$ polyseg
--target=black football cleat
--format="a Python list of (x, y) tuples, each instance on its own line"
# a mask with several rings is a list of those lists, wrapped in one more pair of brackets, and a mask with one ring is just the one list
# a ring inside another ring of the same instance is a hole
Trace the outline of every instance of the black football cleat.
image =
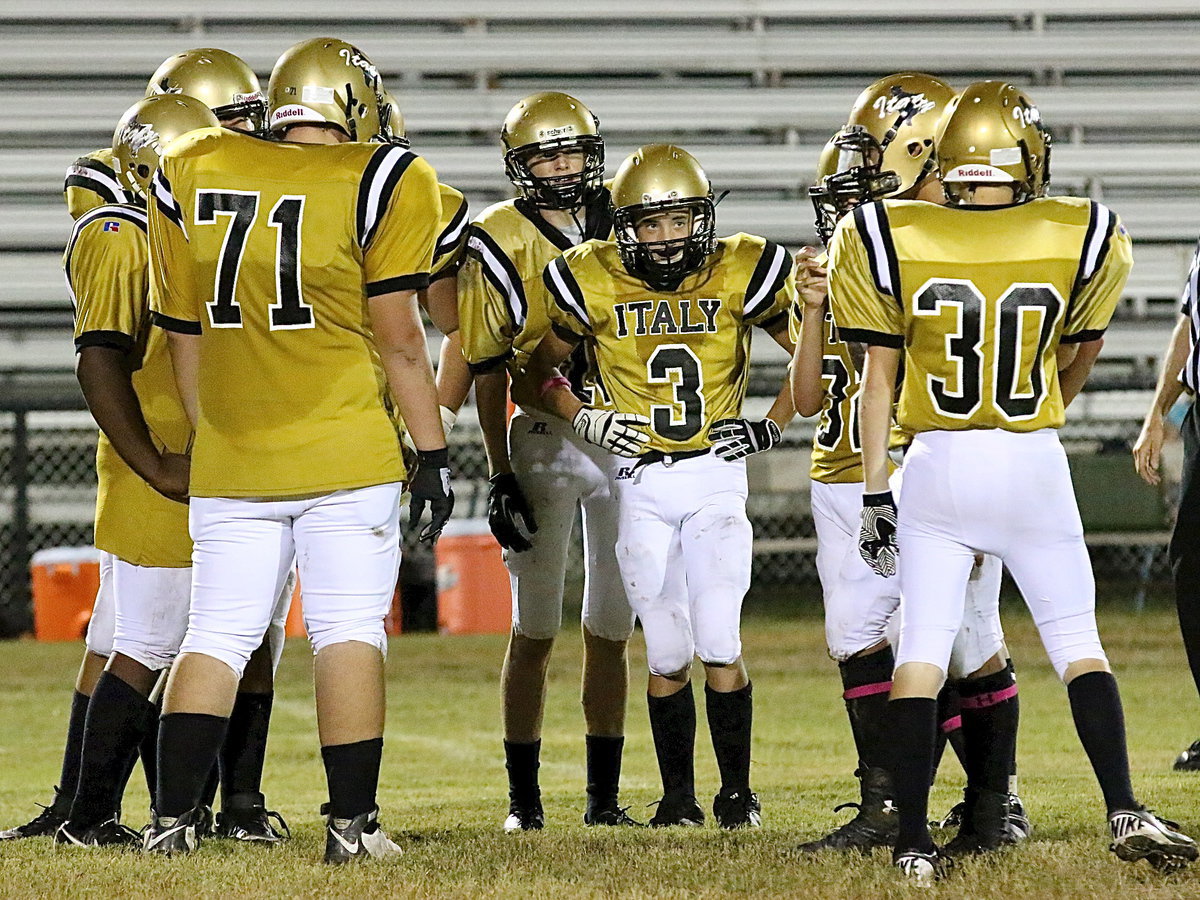
[(749, 790), (729, 791), (723, 789), (714, 798), (713, 813), (719, 827), (726, 830), (762, 827), (761, 805), (756, 793)]
[(90, 826), (79, 828), (69, 821), (63, 824), (54, 835), (55, 843), (63, 846), (92, 848), (97, 847), (117, 847), (134, 849), (142, 845), (142, 834), (120, 823), (115, 818)]
[(1200, 740), (1194, 742), (1186, 749), (1181, 752), (1174, 761), (1173, 770), (1178, 771), (1185, 771), (1189, 772), (1200, 771)]
[(703, 826), (706, 816), (693, 795), (665, 795), (657, 804), (657, 810), (648, 824), (652, 827), (669, 827), (674, 826), (697, 827)]
[[(336, 818), (331, 815), (327, 818), (325, 854), (323, 860), (326, 864), (339, 865), (371, 858), (386, 858), (400, 855), (404, 851), (391, 840), (378, 823), (378, 806), (369, 812), (360, 814), (351, 819)], [(328, 807), (322, 806), (323, 811)]]
[(205, 807), (196, 807), (178, 817), (161, 817), (152, 810), (150, 823), (143, 832), (142, 852), (167, 856), (186, 855), (196, 850), (200, 842), (199, 827), (203, 824)]
[(856, 773), (860, 782), (860, 803), (845, 803), (835, 807), (834, 812), (849, 808), (857, 809), (856, 815), (850, 820), (819, 839), (802, 844), (797, 848), (800, 852), (808, 853), (826, 850), (869, 852), (876, 847), (894, 847), (898, 828), (898, 816), (891, 798), (892, 792), (891, 780), (886, 770), (879, 768), (866, 768)]
[(54, 802), (48, 806), (42, 806), (42, 811), (27, 823), (0, 831), (0, 841), (6, 841), (45, 836), (53, 836), (69, 817), (71, 798), (63, 796), (56, 786)]
[(893, 865), (899, 872), (903, 879), (916, 886), (927, 887), (944, 878), (952, 865), (952, 861), (943, 855), (935, 848), (931, 854), (913, 850), (893, 852)]
[(588, 826), (617, 827), (645, 827), (644, 823), (638, 822), (627, 814), (628, 807), (619, 807), (615, 798), (605, 802), (594, 803), (589, 796), (587, 807), (584, 814), (584, 824)]
[(545, 815), (539, 796), (531, 800), (525, 801), (515, 799), (510, 797), (510, 805), (508, 814), (503, 825), (504, 832), (509, 834), (530, 831), (542, 830), (545, 823)]
[(291, 838), (289, 826), (279, 813), (265, 808), (264, 798), (261, 793), (234, 795), (223, 807), (222, 811), (216, 815), (214, 836), (250, 843), (273, 845)]
[(1017, 843), (1010, 831), (1010, 813), (1011, 797), (1010, 793), (970, 789), (964, 792), (964, 800), (959, 831), (943, 848), (942, 853), (948, 857), (956, 857), (989, 853)]

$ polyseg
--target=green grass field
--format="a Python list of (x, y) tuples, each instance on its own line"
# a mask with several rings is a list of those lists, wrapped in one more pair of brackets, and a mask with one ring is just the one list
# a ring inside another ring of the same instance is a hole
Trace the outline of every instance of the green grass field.
[[(292, 641), (281, 667), (265, 783), (268, 799), (291, 823), (295, 839), (280, 848), (249, 848), (211, 840), (190, 858), (169, 860), (113, 851), (58, 850), (45, 838), (0, 846), (0, 897), (256, 896), (543, 897), (874, 897), (909, 896), (919, 889), (895, 883), (886, 856), (798, 858), (791, 848), (845, 819), (831, 807), (854, 797), (851, 775), (854, 761), (835, 667), (824, 654), (821, 622), (812, 611), (792, 616), (749, 614), (744, 629), (746, 655), (755, 684), (756, 712), (753, 781), (764, 803), (765, 827), (753, 833), (724, 834), (711, 825), (695, 831), (593, 831), (582, 827), (584, 756), (578, 694), (580, 639), (565, 633), (553, 661), (541, 776), (548, 821), (544, 832), (507, 837), (498, 828), (507, 808), (496, 684), (505, 638), (409, 636), (394, 640), (389, 659), (389, 716), (380, 799), (384, 823), (407, 851), (399, 861), (332, 871), (319, 863), (323, 840), (318, 810), (325, 790), (314, 725), (307, 646)], [(1009, 606), (1004, 615), (1021, 683), (1020, 790), (1037, 829), (1031, 842), (991, 859), (961, 865), (947, 882), (920, 896), (973, 897), (1200, 897), (1200, 867), (1168, 878), (1109, 854), (1101, 800), (1071, 725), (1066, 701), (1022, 608)], [(1143, 801), (1200, 835), (1200, 776), (1171, 773), (1172, 756), (1200, 734), (1200, 717), (1171, 611), (1162, 606), (1137, 616), (1111, 607), (1102, 611), (1102, 632), (1122, 683), (1136, 786)], [(57, 777), (69, 695), (79, 645), (3, 644), (8, 675), (0, 696), (0, 823), (7, 826), (29, 818)], [(622, 793), (637, 818), (648, 819), (658, 782), (642, 692), (640, 637), (634, 637), (634, 681)], [(956, 801), (963, 773), (948, 757), (931, 804), (939, 814)], [(718, 784), (703, 720), (698, 741), (698, 788), (710, 799)], [(146, 799), (139, 770), (126, 801), (126, 819), (137, 828), (143, 823)]]

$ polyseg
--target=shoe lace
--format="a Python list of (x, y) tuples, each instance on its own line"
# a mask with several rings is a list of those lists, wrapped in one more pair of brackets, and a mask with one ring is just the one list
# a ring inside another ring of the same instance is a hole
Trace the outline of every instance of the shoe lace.
[(263, 809), (261, 815), (262, 820), (269, 828), (273, 819), (278, 826), (276, 831), (280, 832), (289, 839), (291, 838), (290, 828), (280, 813), (276, 811)]

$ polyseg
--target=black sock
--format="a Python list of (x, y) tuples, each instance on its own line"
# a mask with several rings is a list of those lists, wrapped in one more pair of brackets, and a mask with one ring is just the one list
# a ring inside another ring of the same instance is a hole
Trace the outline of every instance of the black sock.
[(1067, 687), (1071, 710), (1077, 732), (1087, 754), (1101, 788), (1108, 812), (1137, 808), (1130, 780), (1123, 710), (1115, 677), (1109, 672), (1090, 672), (1074, 678)]
[(231, 714), (229, 729), (220, 754), (222, 802), (223, 809), (228, 808), (232, 797), (236, 795), (253, 795), (261, 805), (261, 782), (274, 692), (255, 693), (238, 692)]
[(894, 665), (894, 653), (888, 645), (881, 650), (862, 656), (855, 656), (838, 664), (843, 686), (843, 696), (861, 766), (874, 768), (887, 766), (886, 712)]
[(961, 728), (961, 716), (959, 695), (954, 682), (948, 681), (943, 686), (937, 698), (937, 712), (938, 728), (935, 740), (935, 751), (932, 763), (930, 782), (934, 783), (947, 743), (951, 746), (965, 772), (965, 746)]
[(220, 781), (219, 749), (218, 752), (218, 757), (214, 759), (212, 767), (206, 778), (200, 795), (199, 804), (209, 808), (213, 808)]
[(615, 806), (618, 797), (624, 737), (589, 735), (585, 736), (587, 767), (587, 792), (589, 804), (604, 807)]
[(75, 828), (82, 830), (111, 818), (115, 813), (113, 801), (119, 787), (123, 787), (130, 770), (130, 761), (135, 755), (147, 722), (148, 700), (131, 686), (109, 671), (104, 671), (99, 677), (88, 708), (78, 784), (69, 819)]
[(730, 692), (718, 692), (705, 684), (706, 707), (710, 734), (720, 773), (722, 791), (728, 793), (749, 791), (752, 721), (753, 717), (752, 684), (748, 682), (743, 688)]
[(509, 786), (509, 796), (511, 802), (522, 805), (532, 805), (540, 801), (539, 775), (541, 739), (531, 742), (516, 742), (505, 740), (504, 747)]
[(376, 797), (382, 753), (383, 739), (379, 737), (347, 744), (323, 746), (321, 752), (326, 772), (329, 791), (329, 814), (335, 818), (350, 819), (376, 808)]
[(928, 828), (929, 773), (931, 769), (937, 723), (937, 701), (931, 698), (905, 698), (889, 701), (889, 724), (893, 753), (890, 767), (894, 782), (894, 797), (898, 811), (899, 829), (896, 846), (897, 851), (912, 850), (931, 852), (934, 846)]
[(206, 780), (214, 770), (216, 759), (228, 725), (228, 718), (198, 713), (169, 713), (160, 718), (158, 746), (158, 785), (155, 795), (155, 810), (160, 817), (177, 817), (201, 804), (201, 800)]
[(90, 698), (77, 690), (73, 694), (59, 783), (53, 808), (63, 816), (68, 816), (78, 784), (86, 719)]
[(968, 787), (1002, 793), (1008, 793), (1015, 753), (1018, 712), (1017, 686), (1010, 667), (999, 672), (980, 678), (959, 680), (957, 685), (960, 697), (962, 732), (965, 748), (965, 766)]
[[(151, 800), (151, 806), (154, 807), (154, 799), (157, 786), (157, 753), (158, 725), (161, 714), (161, 699), (155, 704), (148, 704), (146, 711), (147, 715), (145, 728), (142, 739), (137, 750), (137, 755), (140, 759), (148, 790)], [(120, 793), (116, 798), (118, 808), (124, 792), (125, 785), (121, 784)], [(130, 775), (133, 763), (131, 760)]]
[(694, 761), (696, 725), (696, 712), (692, 688), (690, 680), (681, 690), (667, 697), (648, 696), (649, 716), (657, 759), (665, 795), (695, 796)]

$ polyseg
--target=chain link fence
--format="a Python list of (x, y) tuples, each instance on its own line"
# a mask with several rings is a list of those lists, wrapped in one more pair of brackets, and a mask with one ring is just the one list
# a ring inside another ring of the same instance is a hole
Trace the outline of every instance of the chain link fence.
[[(95, 458), (96, 429), (87, 411), (34, 411), (0, 411), (0, 635), (13, 636), (31, 628), (28, 561), (33, 552), (48, 547), (91, 544), (96, 481)], [(797, 588), (816, 594), (816, 539), (807, 496), (808, 444), (812, 423), (799, 423), (788, 429), (783, 445), (765, 457), (751, 459), (748, 511), (756, 534), (752, 585), (761, 596)], [(1169, 578), (1161, 533), (1134, 535), (1124, 544), (1119, 534), (1091, 548), (1098, 581), (1136, 581), (1142, 591)], [(480, 437), (466, 413), (463, 425), (451, 435), (451, 456), (455, 473), (456, 517), (486, 516), (486, 459)], [(406, 597), (413, 598), (411, 614), (406, 608), (406, 628), (434, 627), (436, 613), (432, 590), (434, 566), (432, 551), (409, 536), (406, 540), (405, 565), (401, 577)], [(1111, 454), (1124, 454), (1137, 431), (1136, 421), (1082, 421), (1064, 429), (1063, 438), (1076, 460)], [(577, 595), (583, 578), (578, 526), (568, 569), (568, 596)]]

